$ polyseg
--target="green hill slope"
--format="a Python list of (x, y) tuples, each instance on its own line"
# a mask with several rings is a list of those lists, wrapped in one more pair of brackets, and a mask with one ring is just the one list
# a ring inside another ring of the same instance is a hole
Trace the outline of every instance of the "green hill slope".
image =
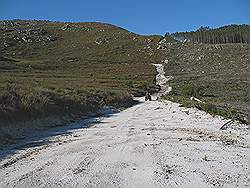
[[(168, 62), (165, 66), (166, 74), (173, 76), (173, 79), (169, 82), (173, 89), (172, 94), (168, 98), (188, 106), (192, 106), (200, 108), (210, 113), (224, 116), (230, 118), (235, 118), (243, 122), (249, 122), (250, 106), (249, 88), (250, 84), (249, 80), (250, 46), (249, 44), (237, 44), (233, 43), (229, 44), (197, 44), (186, 42), (187, 43), (176, 42), (178, 43), (173, 43), (163, 50), (168, 61)], [(196, 104), (189, 98), (193, 96), (203, 101), (207, 104), (206, 105), (200, 104)]]
[[(33, 21), (15, 20), (13, 21), (0, 21), (0, 119), (7, 120), (31, 119), (29, 117), (46, 117), (51, 114), (55, 115), (76, 114), (80, 113), (87, 114), (107, 105), (120, 106), (126, 106), (133, 103), (132, 96), (142, 96), (146, 90), (156, 91), (155, 78), (156, 71), (151, 63), (161, 63), (165, 58), (169, 60), (165, 66), (167, 75), (175, 76), (171, 83), (173, 90), (172, 97), (185, 97), (195, 96), (210, 104), (202, 109), (209, 108), (210, 112), (215, 109), (223, 109), (214, 113), (225, 116), (236, 111), (245, 116), (249, 115), (249, 98), (248, 94), (249, 86), (249, 62), (250, 56), (249, 44), (239, 44), (248, 43), (249, 35), (249, 25), (238, 26), (234, 25), (213, 29), (204, 28), (195, 32), (179, 33), (165, 36), (165, 40), (160, 36), (142, 36), (112, 25), (103, 23), (67, 23), (43, 21)], [(172, 37), (187, 37), (189, 42), (177, 42)], [(227, 43), (225, 44), (205, 44), (203, 43)], [(242, 40), (238, 41), (240, 35)]]
[(161, 36), (141, 36), (118, 27), (109, 24), (97, 23), (65, 23), (42, 21), (31, 21), (15, 20), (13, 21), (0, 21), (0, 118), (15, 119), (15, 116), (19, 117), (30, 116), (41, 116), (52, 113), (62, 113), (95, 109), (101, 106), (110, 104), (127, 103), (131, 102), (131, 94), (138, 95), (142, 95), (147, 89), (156, 90), (154, 82), (155, 68), (150, 64), (160, 62), (160, 54), (155, 50)]

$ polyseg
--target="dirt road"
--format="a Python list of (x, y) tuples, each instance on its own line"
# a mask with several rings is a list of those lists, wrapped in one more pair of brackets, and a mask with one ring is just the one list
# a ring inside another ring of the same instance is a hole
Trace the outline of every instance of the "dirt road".
[(232, 125), (225, 130), (219, 130), (226, 121), (218, 117), (214, 117), (196, 109), (186, 109), (175, 103), (164, 101), (152, 101), (144, 102), (142, 98), (137, 99), (142, 102), (119, 113), (103, 117), (91, 123), (89, 128), (85, 128), (87, 122), (79, 122), (77, 128), (70, 131), (62, 132), (56, 136), (49, 137), (27, 143), (27, 147), (18, 148), (14, 154), (6, 157), (0, 161), (0, 187), (100, 187), (148, 188), (158, 187), (229, 187), (247, 187), (249, 174), (248, 164), (249, 160), (249, 139), (247, 126), (238, 124)]

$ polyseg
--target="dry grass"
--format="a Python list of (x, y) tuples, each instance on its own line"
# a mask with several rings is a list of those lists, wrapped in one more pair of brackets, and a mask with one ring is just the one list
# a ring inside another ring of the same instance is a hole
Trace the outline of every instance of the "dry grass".
[[(181, 101), (183, 101), (183, 97), (189, 100), (190, 96), (194, 96), (208, 103), (211, 108), (209, 111), (214, 112), (221, 115), (228, 116), (227, 114), (233, 114), (230, 112), (237, 112), (240, 117), (249, 117), (250, 112), (249, 105), (250, 104), (249, 97), (249, 81), (250, 45), (248, 44), (223, 44), (219, 45), (184, 43), (175, 43), (168, 48), (165, 52), (169, 61), (167, 65), (165, 66), (167, 75), (171, 75), (175, 78), (171, 82), (173, 89), (172, 95), (176, 99), (178, 96), (182, 98)], [(205, 105), (203, 109), (207, 108)]]
[[(2, 114), (8, 115), (8, 119), (14, 119), (17, 112), (23, 116), (30, 114), (35, 117), (36, 114), (45, 115), (56, 109), (63, 109), (62, 113), (67, 112), (66, 108), (72, 111), (81, 111), (99, 107), (103, 105), (121, 103), (131, 100), (131, 94), (138, 96), (144, 94), (145, 89), (156, 90), (154, 78), (156, 73), (154, 67), (150, 64), (160, 61), (161, 56), (155, 48), (161, 36), (141, 36), (108, 24), (96, 23), (67, 23), (36, 21), (22, 21), (19, 20), (7, 22), (1, 21), (0, 40), (1, 57), (0, 58), (0, 107)], [(15, 93), (10, 89), (9, 85), (15, 86)]]

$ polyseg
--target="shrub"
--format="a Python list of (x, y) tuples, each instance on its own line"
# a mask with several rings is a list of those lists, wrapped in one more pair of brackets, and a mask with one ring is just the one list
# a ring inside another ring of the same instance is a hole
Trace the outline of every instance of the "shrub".
[(181, 90), (181, 94), (182, 96), (186, 96), (191, 97), (189, 96), (199, 97), (204, 95), (204, 88), (201, 86), (195, 86), (195, 85), (191, 83), (186, 83), (188, 84), (185, 84), (182, 86), (180, 92)]
[(123, 105), (125, 106), (131, 104), (133, 100), (131, 95), (127, 93), (117, 93), (106, 91), (92, 90), (88, 91), (84, 91), (69, 89), (50, 90), (45, 88), (22, 89), (13, 84), (8, 84), (0, 96), (0, 120), (17, 120), (24, 119), (32, 117), (34, 118), (51, 115), (51, 114), (58, 115), (62, 115), (66, 113), (72, 113), (74, 114), (95, 112), (102, 107), (106, 105), (120, 106)]

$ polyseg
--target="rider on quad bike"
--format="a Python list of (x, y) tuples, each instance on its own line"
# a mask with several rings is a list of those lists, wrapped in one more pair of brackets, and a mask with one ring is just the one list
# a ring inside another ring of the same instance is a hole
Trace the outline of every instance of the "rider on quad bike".
[(150, 100), (148, 101), (152, 101), (152, 98), (149, 92), (147, 90), (145, 96), (145, 101)]

